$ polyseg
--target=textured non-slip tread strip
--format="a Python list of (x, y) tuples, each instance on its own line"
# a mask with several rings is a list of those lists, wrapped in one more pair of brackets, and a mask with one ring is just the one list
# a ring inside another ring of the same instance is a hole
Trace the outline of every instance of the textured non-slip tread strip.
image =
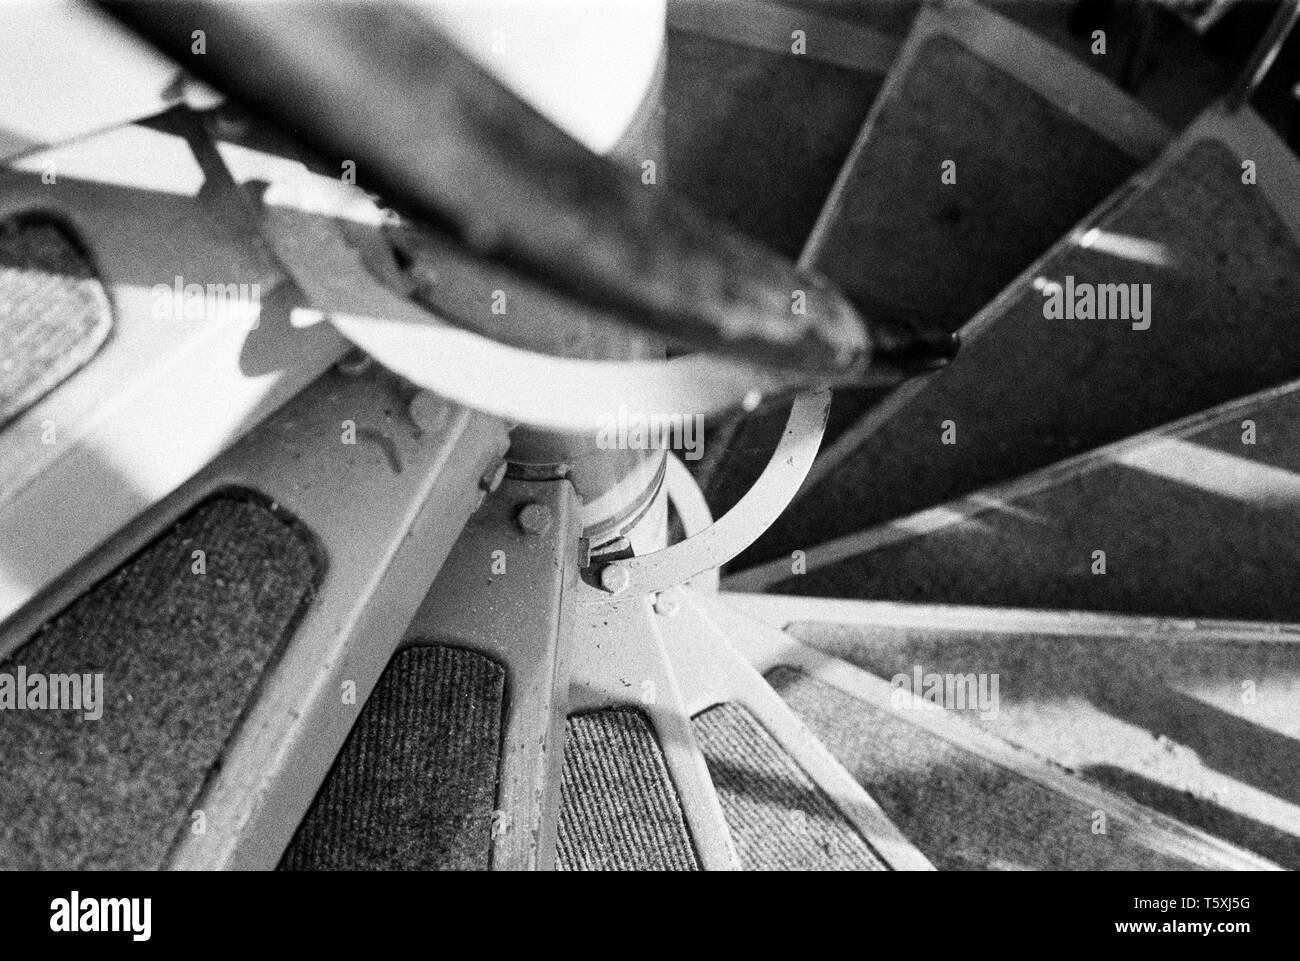
[[(659, 627), (684, 704), (694, 717), (724, 703), (742, 708), (781, 753), (796, 766), (801, 776), (790, 775), (797, 784), (812, 783), (837, 812), (836, 819), (862, 839), (880, 862), (894, 870), (933, 870), (931, 863), (911, 844), (851, 775), (807, 729), (738, 648), (736, 640), (751, 635), (755, 623), (715, 596), (689, 587), (671, 591), (660, 600), (677, 608), (659, 620)], [(702, 748), (701, 762), (715, 797), (719, 794)], [(730, 839), (722, 802), (718, 803), (719, 820)], [(692, 726), (691, 742), (700, 743)], [(758, 630), (770, 630), (760, 623)]]
[(216, 496), (195, 508), (167, 532), (68, 607), (0, 665), (0, 686), (6, 677), (64, 674), (103, 674), (102, 717), (88, 721), (80, 710), (5, 709), (0, 717), (0, 867), (48, 869), (148, 869), (161, 867), (176, 838), (202, 821), (191, 821), (192, 807), (242, 715), (312, 596), (324, 567), (305, 531), (250, 496), (234, 492)]
[(0, 221), (0, 429), (89, 361), (108, 338), (112, 325), (112, 312), (108, 296), (88, 255), (63, 224), (37, 212)]
[(443, 646), (414, 646), (397, 652), (374, 689), (324, 785), (280, 863), (282, 870), (485, 870), (489, 867), (501, 736), (506, 671), (494, 661), (469, 651)]
[(615, 708), (576, 715), (568, 718), (556, 865), (561, 870), (700, 870), (677, 794), (650, 724), (639, 711)]
[(694, 731), (706, 758), (744, 870), (887, 870), (887, 866), (878, 858), (820, 788), (810, 778), (743, 706), (724, 702), (697, 714), (693, 719)]

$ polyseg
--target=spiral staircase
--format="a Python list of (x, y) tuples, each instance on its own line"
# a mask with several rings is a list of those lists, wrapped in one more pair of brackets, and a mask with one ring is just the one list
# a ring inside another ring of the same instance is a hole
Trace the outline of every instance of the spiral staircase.
[[(221, 112), (205, 122), (184, 109), (12, 161), (0, 181), (0, 277), (11, 312), (0, 315), (0, 341), (17, 356), (36, 337), (59, 345), (0, 388), (0, 673), (104, 673), (103, 719), (30, 711), (0, 716), (0, 865), (25, 868), (880, 870), (1260, 870), (1300, 868), (1300, 593), (1291, 563), (1300, 528), (1300, 160), (1246, 97), (1215, 90), (1175, 120), (1115, 84), (1109, 55), (1054, 45), (1011, 12), (972, 4), (754, 3), (671, 4), (664, 85), (663, 183), (700, 209), (826, 277), (881, 319), (961, 333), (953, 364), (893, 386), (835, 390), (823, 446), (781, 516), (729, 564), (668, 583), (636, 543), (608, 555), (631, 587), (598, 573), (581, 497), (566, 481), (505, 467), (510, 419), (433, 395), (353, 349), (332, 325), (303, 323), (294, 297), (347, 306), (375, 296), (395, 312), (419, 310), (420, 261), (385, 248), (376, 224), (325, 217), (307, 190), (275, 209), (268, 197), (303, 164), (268, 131)], [(801, 408), (780, 395), (711, 420), (702, 460), (666, 462), (658, 506), (674, 546), (697, 542), (771, 478)], [(255, 329), (148, 325), (150, 286), (175, 277), (263, 283), (262, 319)], [(1065, 281), (1146, 289), (1147, 316), (1048, 319), (1043, 303)], [(74, 439), (40, 446), (51, 425)], [(5, 316), (35, 325), (6, 337)]]

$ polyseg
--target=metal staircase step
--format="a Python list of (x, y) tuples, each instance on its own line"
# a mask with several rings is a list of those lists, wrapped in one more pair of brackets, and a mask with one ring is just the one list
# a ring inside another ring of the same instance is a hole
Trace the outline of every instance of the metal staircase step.
[(724, 702), (696, 715), (693, 724), (721, 800), (727, 821), (745, 870), (888, 870), (887, 865), (875, 854), (834, 805), (782, 747), (743, 706)]
[[(898, 41), (853, 24), (764, 2), (724, 0), (707, 3), (673, 3), (669, 8), (665, 91), (667, 184), (707, 214), (753, 236), (792, 259), (797, 257), (896, 55)], [(802, 53), (793, 49), (793, 31), (802, 30), (806, 46)]]
[(104, 286), (89, 258), (64, 225), (46, 216), (13, 217), (0, 224), (0, 298), (4, 319), (0, 326), (0, 409), (0, 428), (90, 360), (108, 336), (112, 325), (112, 311)]
[[(277, 659), (320, 580), (324, 563), (310, 536), (261, 500), (225, 493), (200, 504), (155, 541), (53, 619), (26, 644), (0, 663), (0, 819), (0, 864), (9, 869), (154, 869), (160, 867), (188, 825), (210, 769), (216, 764), (262, 678)], [(202, 555), (203, 572), (195, 574), (195, 553)]]
[(1300, 529), (1300, 382), (1292, 382), (1218, 407), (950, 503), (810, 548), (802, 562), (806, 574), (793, 575), (786, 559), (741, 572), (727, 581), (729, 588), (816, 596), (1110, 612), (1175, 617), (1300, 621), (1300, 586), (1294, 578)]
[(568, 719), (556, 863), (559, 870), (700, 870), (681, 804), (651, 726), (640, 712), (619, 708), (574, 715)]
[(857, 667), (800, 643), (795, 637), (734, 610), (732, 632), (741, 651), (904, 832), (942, 870), (1247, 870), (1276, 869), (1276, 864), (1078, 776), (947, 711), (903, 697), (904, 689)]
[(74, 571), (0, 624), (0, 676), (103, 674), (103, 717), (82, 722), (77, 712), (0, 710), (3, 780), (24, 788), (3, 793), (21, 806), (0, 818), (0, 867), (183, 868), (270, 868), (279, 861), (374, 686), (464, 522), (479, 501), (478, 479), (498, 461), (507, 443), (503, 426), (488, 417), (430, 402), (382, 370), (326, 373), (167, 498), (119, 532)]
[(458, 648), (431, 645), (404, 648), (393, 657), (361, 713), (330, 773), (280, 863), (282, 870), (484, 870), (489, 866), (500, 752), (505, 673), (501, 666), (479, 654)]
[[(346, 351), (346, 342), (327, 323), (305, 329), (289, 323), (292, 292), (256, 236), (243, 183), (260, 178), (276, 163), (292, 167), (308, 181), (307, 171), (268, 150), (244, 149), (242, 161), (229, 163), (199, 117), (172, 111), (145, 123), (124, 126), (23, 156), (0, 168), (0, 321), (0, 622), (13, 614), (300, 391)], [(29, 226), (56, 228), (38, 247)]]
[[(1022, 271), (1165, 146), (1169, 133), (1134, 100), (1064, 52), (997, 14), (972, 4), (956, 3), (923, 10), (856, 140), (803, 252), (806, 261), (841, 286), (868, 314), (901, 324), (917, 323), (950, 331), (960, 328)], [(725, 511), (752, 483), (779, 435), (789, 406), (779, 404), (745, 419), (707, 492), (715, 512)], [(838, 390), (825, 444), (831, 443), (885, 396), (883, 390)]]
[(747, 870), (933, 870), (933, 865), (900, 831), (871, 796), (863, 790), (737, 650), (736, 630), (750, 632), (750, 623), (734, 624), (734, 613), (710, 591), (684, 587), (663, 595), (658, 626), (684, 701), (691, 713), (693, 733), (705, 760), (742, 867)]
[(1117, 793), (1295, 870), (1300, 862), (1300, 625), (1229, 621), (1195, 621), (1046, 611), (813, 599), (787, 596), (728, 594), (724, 598), (830, 657), (841, 659), (888, 681), (916, 674), (999, 677), (997, 711), (953, 711), (963, 722), (1024, 748)]
[[(1111, 205), (1063, 240), (964, 328), (964, 351), (947, 371), (905, 385), (821, 456), (789, 512), (737, 563), (737, 567), (807, 548), (843, 533), (846, 520), (859, 530), (896, 518), (1277, 383), (1300, 374), (1300, 357), (1293, 348), (1300, 279), (1300, 164), (1250, 111), (1226, 115), (1211, 110)], [(1091, 285), (1135, 285), (1151, 309), (1144, 320), (1133, 315), (1103, 319), (1054, 319), (1046, 316), (1053, 283), (1067, 291), (1074, 280)], [(1255, 165), (1258, 183), (1243, 183), (1246, 159)]]

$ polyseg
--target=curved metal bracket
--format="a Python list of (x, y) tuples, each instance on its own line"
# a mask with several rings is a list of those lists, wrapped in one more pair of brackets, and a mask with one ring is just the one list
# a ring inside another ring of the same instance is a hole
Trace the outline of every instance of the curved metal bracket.
[(618, 593), (654, 593), (684, 583), (705, 572), (719, 567), (739, 554), (778, 518), (796, 494), (816, 455), (826, 425), (831, 398), (831, 390), (802, 392), (796, 396), (780, 442), (758, 480), (733, 508), (702, 532), (668, 548), (645, 555), (613, 561), (602, 572), (602, 582), (624, 585)]
[(316, 209), (347, 211), (360, 217), (377, 213), (340, 192), (317, 177), (303, 177), (299, 182), (277, 183), (264, 197), (263, 234), (310, 304), (293, 308), (291, 316), (296, 327), (328, 321), (385, 367), (453, 402), (517, 423), (596, 437), (622, 414), (640, 416), (711, 416), (768, 394), (783, 392), (807, 384), (807, 373), (769, 368), (704, 352), (662, 361), (604, 361), (550, 356), (515, 347), (449, 324), (380, 283), (365, 266), (358, 244), (382, 242), (375, 226), (355, 226), (351, 239), (343, 237), (338, 218), (311, 213)]
[[(666, 460), (667, 468), (665, 483), (668, 498), (681, 522), (685, 538), (693, 538), (714, 524), (714, 518), (699, 485), (680, 459), (670, 451)], [(717, 593), (720, 587), (720, 572), (716, 567), (703, 572), (692, 581), (692, 585), (708, 593)]]

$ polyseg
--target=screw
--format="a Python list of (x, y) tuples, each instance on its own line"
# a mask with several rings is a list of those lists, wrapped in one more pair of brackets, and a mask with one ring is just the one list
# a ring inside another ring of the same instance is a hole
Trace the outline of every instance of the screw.
[(526, 534), (543, 535), (551, 529), (553, 522), (552, 512), (546, 505), (535, 503), (528, 503), (521, 508), (516, 516), (516, 522), (521, 531)]
[(671, 592), (665, 591), (656, 595), (654, 603), (654, 611), (661, 616), (668, 617), (674, 616), (679, 611), (679, 605), (677, 600)]
[(630, 581), (630, 576), (625, 567), (613, 562), (602, 569), (600, 575), (600, 581), (602, 588), (612, 594), (620, 593), (628, 588)]

